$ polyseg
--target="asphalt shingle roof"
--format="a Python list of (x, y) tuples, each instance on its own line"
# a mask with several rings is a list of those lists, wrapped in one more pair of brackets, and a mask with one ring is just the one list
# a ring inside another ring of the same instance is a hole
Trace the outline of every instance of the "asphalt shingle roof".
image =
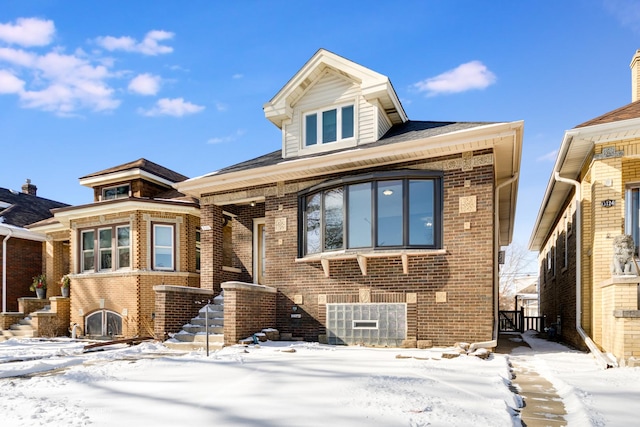
[(5, 208), (0, 208), (0, 215), (3, 223), (19, 227), (23, 227), (30, 224), (52, 217), (51, 209), (65, 207), (70, 205), (21, 192), (14, 191), (0, 187), (0, 201), (10, 205)]
[[(492, 122), (449, 122), (427, 121), (408, 121), (401, 124), (395, 125), (389, 129), (386, 134), (377, 141), (359, 146), (358, 149), (364, 149), (421, 139), (486, 125), (494, 123)], [(263, 167), (281, 163), (288, 160), (283, 159), (281, 150), (275, 151), (253, 159), (242, 162), (219, 170), (214, 174), (218, 175)], [(320, 153), (298, 156), (294, 159), (319, 157), (328, 154), (325, 152)], [(332, 151), (333, 154), (342, 151), (353, 150), (353, 146)]]
[(629, 119), (640, 118), (640, 101), (636, 101), (602, 115), (576, 126), (578, 128), (601, 124), (610, 123)]
[(140, 169), (175, 183), (189, 179), (187, 177), (160, 165), (143, 158), (137, 160), (100, 171), (86, 175), (79, 179), (82, 179), (104, 175), (134, 169)]

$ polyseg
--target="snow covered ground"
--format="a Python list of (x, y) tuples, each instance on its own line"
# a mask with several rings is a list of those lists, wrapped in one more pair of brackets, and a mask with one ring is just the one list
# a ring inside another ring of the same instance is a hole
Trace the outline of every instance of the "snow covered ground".
[[(510, 372), (507, 356), (496, 354), (485, 360), (470, 356), (448, 359), (442, 358), (443, 349), (420, 350), (337, 347), (310, 343), (268, 342), (256, 347), (232, 346), (206, 356), (204, 352), (181, 353), (169, 350), (157, 343), (145, 343), (132, 347), (112, 346), (109, 350), (83, 353), (84, 343), (65, 339), (47, 341), (14, 339), (0, 344), (0, 426), (79, 426), (148, 425), (161, 426), (202, 425), (235, 426), (472, 426), (519, 426), (520, 422), (517, 414), (520, 398), (509, 390)], [(533, 364), (558, 388), (569, 410), (570, 425), (584, 425), (584, 419), (594, 425), (628, 425), (640, 398), (640, 367), (601, 371), (589, 355), (571, 351), (561, 346), (527, 336), (536, 352), (521, 351), (518, 355), (520, 361)]]

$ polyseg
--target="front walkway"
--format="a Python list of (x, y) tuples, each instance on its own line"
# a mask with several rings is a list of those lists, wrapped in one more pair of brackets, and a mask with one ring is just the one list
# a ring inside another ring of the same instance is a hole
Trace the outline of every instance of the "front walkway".
[(565, 406), (553, 385), (526, 362), (526, 356), (533, 351), (521, 337), (519, 333), (500, 334), (495, 352), (507, 355), (512, 369), (513, 377), (512, 382), (516, 392), (522, 396), (524, 403), (521, 413), (522, 425), (528, 427), (554, 427), (567, 425)]

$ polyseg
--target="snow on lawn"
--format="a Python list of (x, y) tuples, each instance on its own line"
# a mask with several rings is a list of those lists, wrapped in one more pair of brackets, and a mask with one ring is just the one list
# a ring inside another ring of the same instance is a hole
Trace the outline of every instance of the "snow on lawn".
[(144, 343), (133, 347), (113, 346), (107, 351), (82, 353), (83, 343), (66, 340), (46, 341), (14, 339), (0, 344), (0, 425), (5, 426), (24, 426), (45, 425), (84, 426), (142, 425), (299, 426), (331, 425), (340, 426), (503, 426), (520, 425), (515, 415), (519, 399), (508, 390), (510, 374), (506, 358), (497, 354), (485, 360), (470, 356), (448, 359), (441, 358), (442, 350), (378, 349), (321, 345), (313, 343), (268, 342), (256, 347), (229, 346), (208, 356), (203, 352), (182, 353), (170, 350), (157, 343)]
[(61, 339), (48, 341), (35, 339), (11, 340), (0, 344), (0, 426), (85, 426), (142, 425), (165, 426), (200, 425), (276, 427), (284, 426), (520, 426), (517, 409), (520, 398), (509, 390), (509, 358), (534, 368), (554, 384), (567, 407), (569, 426), (624, 426), (637, 424), (637, 406), (640, 399), (640, 368), (600, 369), (591, 356), (536, 337), (528, 332), (524, 338), (532, 348), (518, 347), (511, 356), (495, 354), (485, 361), (470, 355), (448, 360), (442, 357), (443, 349), (378, 349), (321, 345), (313, 343), (267, 342), (258, 346), (234, 346), (206, 355), (203, 351), (187, 353), (169, 350), (161, 344), (149, 342), (135, 346), (113, 345), (108, 350), (83, 353), (84, 342)]
[(522, 360), (551, 382), (564, 402), (567, 412), (567, 419), (570, 425), (580, 426), (584, 425), (601, 426), (627, 426), (638, 425), (638, 402), (640, 402), (640, 367), (626, 368), (601, 369), (590, 354), (572, 350), (561, 344), (537, 338), (535, 332), (528, 332), (523, 335), (524, 340), (530, 345), (531, 349), (520, 347), (512, 354)]

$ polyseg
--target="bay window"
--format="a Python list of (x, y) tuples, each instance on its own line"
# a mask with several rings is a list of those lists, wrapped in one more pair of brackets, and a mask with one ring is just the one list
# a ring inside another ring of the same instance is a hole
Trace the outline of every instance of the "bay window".
[(404, 248), (417, 248), (436, 249), (441, 247), (442, 219), (442, 173), (426, 171), (393, 171), (345, 178), (324, 183), (299, 193), (299, 255), (303, 257), (329, 251), (364, 248), (381, 249)]
[(92, 229), (82, 230), (80, 241), (81, 246), (80, 271), (87, 272), (108, 271), (126, 268), (130, 268), (130, 251), (131, 251), (129, 234), (130, 230), (130, 226), (112, 226)]

